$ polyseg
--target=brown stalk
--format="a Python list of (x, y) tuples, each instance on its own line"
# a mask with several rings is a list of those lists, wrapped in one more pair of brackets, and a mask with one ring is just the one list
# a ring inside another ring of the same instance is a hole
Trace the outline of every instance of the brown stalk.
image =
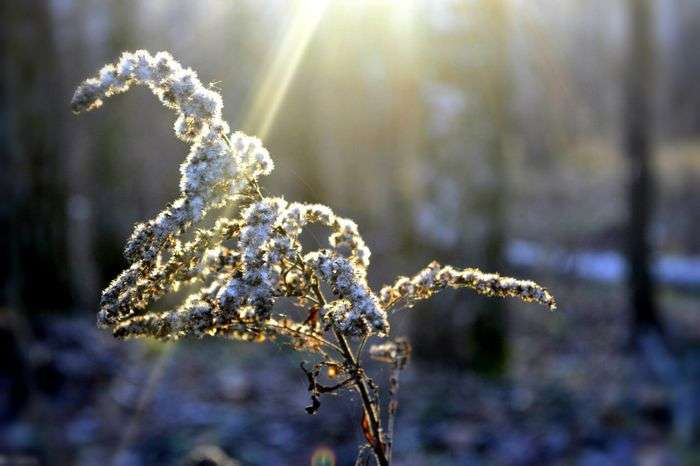
[[(364, 370), (358, 365), (357, 360), (345, 336), (339, 330), (333, 330), (346, 360), (353, 369), (353, 376), (355, 380), (355, 385), (361, 396), (365, 412), (369, 421), (369, 425), (374, 442), (369, 442), (376, 456), (380, 466), (389, 466), (389, 460), (386, 454), (381, 424), (379, 418), (379, 409), (377, 400), (371, 397), (369, 388)], [(324, 305), (326, 301), (317, 283), (313, 283), (312, 288), (320, 303)]]

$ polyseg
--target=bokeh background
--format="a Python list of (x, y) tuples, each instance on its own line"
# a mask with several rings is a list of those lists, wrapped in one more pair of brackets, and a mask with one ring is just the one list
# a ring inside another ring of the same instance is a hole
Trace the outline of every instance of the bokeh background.
[[(299, 356), (278, 343), (244, 344), (213, 339), (166, 344), (140, 341), (119, 342), (94, 327), (99, 292), (126, 264), (120, 251), (134, 223), (151, 217), (177, 195), (178, 167), (188, 148), (171, 135), (173, 116), (142, 88), (113, 99), (97, 112), (75, 118), (68, 110), (74, 86), (126, 49), (167, 50), (222, 92), (230, 125), (261, 136), (278, 165), (264, 186), (291, 199), (326, 203), (342, 215), (355, 218), (373, 251), (370, 281), (375, 286), (416, 271), (432, 259), (534, 279), (552, 289), (561, 306), (553, 315), (536, 306), (481, 299), (466, 291), (442, 293), (436, 300), (393, 316), (393, 330), (412, 339), (415, 356), (402, 378), (395, 456), (396, 465), (699, 465), (700, 459), (700, 5), (696, 0), (497, 0), (173, 1), (23, 0), (3, 2), (0, 23), (3, 70), (0, 92), (0, 436), (0, 464), (129, 466), (196, 463), (193, 452), (208, 445), (243, 465), (295, 465), (352, 463), (362, 438), (356, 395), (327, 398), (316, 417), (303, 412), (308, 400)], [(374, 367), (375, 378), (385, 385), (387, 371)]]

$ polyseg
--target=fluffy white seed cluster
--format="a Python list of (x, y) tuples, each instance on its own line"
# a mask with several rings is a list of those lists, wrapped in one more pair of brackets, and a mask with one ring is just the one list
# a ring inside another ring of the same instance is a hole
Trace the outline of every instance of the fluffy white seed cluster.
[[(378, 304), (378, 300), (369, 289), (366, 282), (366, 268), (369, 264), (369, 252), (353, 221), (335, 215), (328, 207), (315, 204), (286, 203), (282, 198), (265, 198), (243, 211), (243, 225), (239, 245), (243, 260), (242, 273), (228, 281), (219, 291), (218, 296), (220, 307), (227, 312), (234, 312), (244, 305), (254, 306), (256, 317), (265, 318), (269, 316), (277, 296), (292, 296), (299, 291), (295, 285), (300, 277), (290, 281), (288, 273), (294, 269), (313, 272), (315, 277), (329, 284), (339, 299), (326, 306), (326, 316), (346, 335), (361, 335), (369, 333), (385, 333), (389, 330), (386, 314)], [(329, 242), (333, 249), (313, 252), (303, 257), (299, 236), (305, 226), (314, 222), (331, 228)], [(307, 281), (305, 291), (313, 296), (314, 290), (307, 288), (314, 285), (313, 281)], [(346, 304), (347, 308), (344, 313), (330, 312)]]
[[(266, 197), (245, 207), (236, 221), (220, 219), (211, 231), (201, 230), (192, 242), (177, 247), (167, 262), (154, 268), (147, 276), (140, 275), (140, 269), (132, 267), (121, 275), (135, 278), (135, 283), (128, 279), (117, 279), (104, 294), (113, 296), (111, 289), (125, 290), (116, 301), (110, 298), (103, 306), (100, 320), (114, 327), (117, 336), (151, 336), (159, 338), (176, 338), (187, 335), (221, 334), (251, 339), (260, 334), (269, 336), (277, 332), (288, 332), (294, 322), (285, 317), (286, 326), (276, 325), (271, 312), (278, 297), (292, 297), (301, 305), (316, 297), (311, 287), (322, 280), (328, 283), (339, 298), (326, 306), (326, 320), (347, 335), (385, 334), (389, 331), (386, 315), (366, 283), (366, 268), (369, 252), (352, 221), (337, 216), (327, 207), (315, 204), (288, 203), (282, 198)], [(131, 315), (134, 309), (143, 310), (155, 299), (185, 280), (189, 283), (204, 282), (209, 277), (214, 277), (210, 284), (188, 298), (183, 305), (172, 311)], [(330, 228), (329, 244), (334, 248), (303, 255), (299, 237), (304, 227), (311, 223), (318, 223)], [(221, 246), (222, 242), (233, 240), (238, 244), (235, 250)], [(343, 314), (329, 311), (346, 304), (347, 308)], [(319, 329), (298, 327), (297, 331), (312, 333)]]
[(482, 295), (493, 297), (515, 297), (527, 302), (535, 302), (545, 305), (551, 310), (556, 310), (556, 301), (549, 291), (532, 281), (520, 280), (491, 273), (484, 273), (477, 269), (471, 268), (459, 270), (449, 266), (444, 267), (435, 261), (412, 277), (399, 277), (393, 285), (383, 287), (379, 295), (381, 305), (386, 309), (401, 303), (410, 307), (418, 301), (430, 298), (435, 292), (448, 288), (469, 288)]
[[(484, 295), (514, 296), (556, 307), (550, 294), (536, 284), (482, 273), (474, 269), (459, 271), (434, 263), (411, 279), (404, 276), (377, 296), (366, 283), (370, 252), (353, 221), (336, 215), (325, 205), (288, 202), (279, 197), (263, 197), (257, 179), (272, 172), (273, 162), (259, 140), (239, 132), (231, 133), (221, 115), (223, 105), (219, 94), (203, 86), (194, 71), (183, 67), (164, 51), (153, 55), (145, 51), (123, 54), (115, 64), (106, 65), (96, 76), (83, 82), (76, 91), (71, 105), (75, 113), (100, 107), (106, 98), (126, 91), (134, 84), (147, 85), (166, 107), (173, 109), (178, 115), (174, 128), (177, 137), (191, 144), (189, 153), (181, 168), (180, 197), (153, 219), (136, 226), (124, 252), (131, 264), (103, 291), (97, 324), (111, 328), (118, 337), (152, 337), (172, 340), (184, 336), (218, 335), (252, 340), (283, 335), (291, 338), (301, 347), (314, 347), (323, 341), (323, 331), (332, 329), (347, 336), (389, 335), (387, 311), (400, 300), (410, 304), (446, 287), (469, 287)], [(235, 199), (239, 202), (237, 214), (217, 220), (211, 228), (195, 230), (192, 240), (183, 243), (182, 234), (199, 223), (208, 210), (225, 205)], [(303, 229), (313, 223), (329, 229), (328, 248), (304, 253), (300, 240)], [(153, 311), (152, 306), (161, 298), (184, 287), (190, 292), (179, 307), (165, 311)], [(295, 320), (288, 315), (272, 313), (277, 300), (284, 297), (308, 312), (308, 317)], [(333, 300), (324, 296), (323, 288), (332, 290)]]
[(136, 227), (125, 249), (125, 255), (132, 261), (141, 260), (152, 261), (167, 241), (201, 219), (207, 209), (220, 206), (226, 201), (245, 190), (251, 181), (272, 171), (274, 163), (259, 140), (237, 132), (230, 136), (228, 125), (222, 118), (223, 103), (219, 94), (203, 85), (191, 68), (183, 68), (168, 52), (159, 52), (154, 56), (143, 49), (132, 53), (125, 52), (116, 63), (104, 66), (95, 77), (86, 80), (75, 91), (71, 106), (75, 113), (99, 108), (106, 98), (125, 92), (133, 85), (146, 85), (165, 106), (179, 114), (174, 126), (176, 137), (192, 144), (189, 155), (180, 169), (182, 176), (180, 183), (181, 196), (155, 218)]
[(366, 279), (366, 269), (357, 265), (354, 261), (328, 250), (322, 250), (307, 254), (303, 260), (331, 287), (332, 292), (338, 299), (330, 302), (324, 306), (325, 318), (338, 329), (345, 334), (357, 336), (372, 333), (387, 334), (389, 326), (386, 313), (379, 303), (378, 299), (368, 286)]

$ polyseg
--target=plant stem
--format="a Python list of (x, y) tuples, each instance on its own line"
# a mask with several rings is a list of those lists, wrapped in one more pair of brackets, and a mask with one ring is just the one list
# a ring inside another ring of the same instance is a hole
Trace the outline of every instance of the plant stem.
[(343, 353), (340, 347), (316, 334), (290, 328), (279, 323), (274, 321), (269, 320), (264, 323), (268, 326), (280, 329), (282, 332), (286, 332), (304, 337), (311, 338), (324, 345), (337, 351), (342, 354)]
[(358, 365), (347, 341), (344, 335), (336, 330), (335, 334), (339, 342), (345, 356), (356, 369), (356, 373), (355, 377), (356, 385), (363, 401), (364, 408), (367, 413), (370, 423), (370, 427), (375, 440), (374, 444), (371, 445), (378, 459), (380, 466), (389, 466), (389, 461), (384, 450), (384, 442), (382, 428), (378, 416), (377, 401), (372, 399), (369, 390), (364, 372)]
[(386, 453), (387, 459), (390, 463), (391, 459), (394, 433), (394, 427), (396, 415), (398, 407), (398, 399), (399, 379), (402, 368), (399, 363), (395, 363), (392, 368), (389, 385), (389, 397), (388, 414), (386, 438)]
[[(378, 401), (371, 397), (366, 375), (362, 367), (360, 367), (356, 358), (347, 340), (343, 334), (337, 330), (333, 331), (339, 343), (342, 354), (353, 370), (354, 383), (360, 394), (362, 399), (364, 410), (368, 416), (371, 432), (375, 440), (371, 446), (376, 455), (380, 466), (389, 466), (389, 460), (387, 457), (384, 446), (384, 437), (379, 416)], [(321, 291), (317, 280), (311, 287), (318, 300), (318, 305), (323, 306), (327, 303)], [(263, 195), (259, 185), (256, 180), (250, 180), (250, 183), (259, 199), (263, 199)], [(230, 140), (225, 136), (224, 138), (229, 148), (231, 147)], [(303, 262), (299, 256), (300, 268), (304, 272)]]
[[(375, 441), (371, 446), (377, 457), (380, 466), (389, 466), (389, 460), (384, 449), (384, 438), (379, 417), (377, 402), (371, 397), (364, 370), (358, 365), (357, 360), (345, 336), (339, 330), (333, 330), (344, 356), (354, 370), (355, 385), (360, 393), (365, 411), (369, 419), (370, 428)], [(322, 306), (326, 303), (325, 299), (317, 283), (313, 283), (312, 288)]]

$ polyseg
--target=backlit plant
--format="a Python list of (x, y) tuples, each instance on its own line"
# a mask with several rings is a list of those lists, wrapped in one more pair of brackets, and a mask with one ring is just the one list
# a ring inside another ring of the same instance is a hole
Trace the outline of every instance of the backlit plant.
[[(515, 297), (556, 309), (555, 300), (547, 290), (533, 282), (483, 273), (477, 269), (457, 269), (434, 262), (411, 277), (402, 277), (375, 293), (366, 280), (371, 254), (354, 221), (339, 216), (324, 205), (293, 202), (266, 194), (258, 182), (261, 176), (270, 174), (275, 165), (259, 139), (231, 131), (222, 117), (222, 96), (202, 84), (193, 70), (181, 66), (168, 52), (152, 54), (143, 50), (123, 54), (116, 63), (104, 66), (95, 77), (86, 80), (77, 88), (71, 104), (75, 113), (99, 108), (106, 98), (125, 92), (133, 85), (146, 85), (164, 105), (179, 114), (174, 126), (176, 137), (191, 144), (189, 154), (181, 167), (180, 196), (150, 221), (136, 225), (124, 251), (130, 265), (103, 291), (97, 323), (121, 338), (143, 337), (172, 340), (210, 335), (252, 341), (285, 338), (294, 349), (318, 355), (312, 367), (301, 366), (308, 379), (312, 403), (306, 410), (313, 415), (319, 408), (321, 395), (346, 389), (359, 391), (363, 411), (362, 428), (367, 442), (358, 461), (368, 461), (371, 456), (382, 466), (390, 464), (398, 375), (408, 360), (411, 348), (404, 339), (390, 339), (389, 316), (400, 309), (407, 308), (445, 288), (469, 288), (484, 296)], [(360, 362), (369, 337), (383, 337), (384, 341), (368, 348), (369, 356), (392, 365), (387, 420), (381, 416), (379, 390)], [(309, 224), (322, 225), (330, 230), (327, 248), (304, 252), (299, 236)], [(169, 310), (154, 310), (157, 300), (180, 289), (192, 290), (180, 306)], [(235, 212), (205, 226), (203, 219), (213, 210)], [(332, 385), (320, 383), (322, 371)], [(293, 306), (277, 305), (282, 298)]]

